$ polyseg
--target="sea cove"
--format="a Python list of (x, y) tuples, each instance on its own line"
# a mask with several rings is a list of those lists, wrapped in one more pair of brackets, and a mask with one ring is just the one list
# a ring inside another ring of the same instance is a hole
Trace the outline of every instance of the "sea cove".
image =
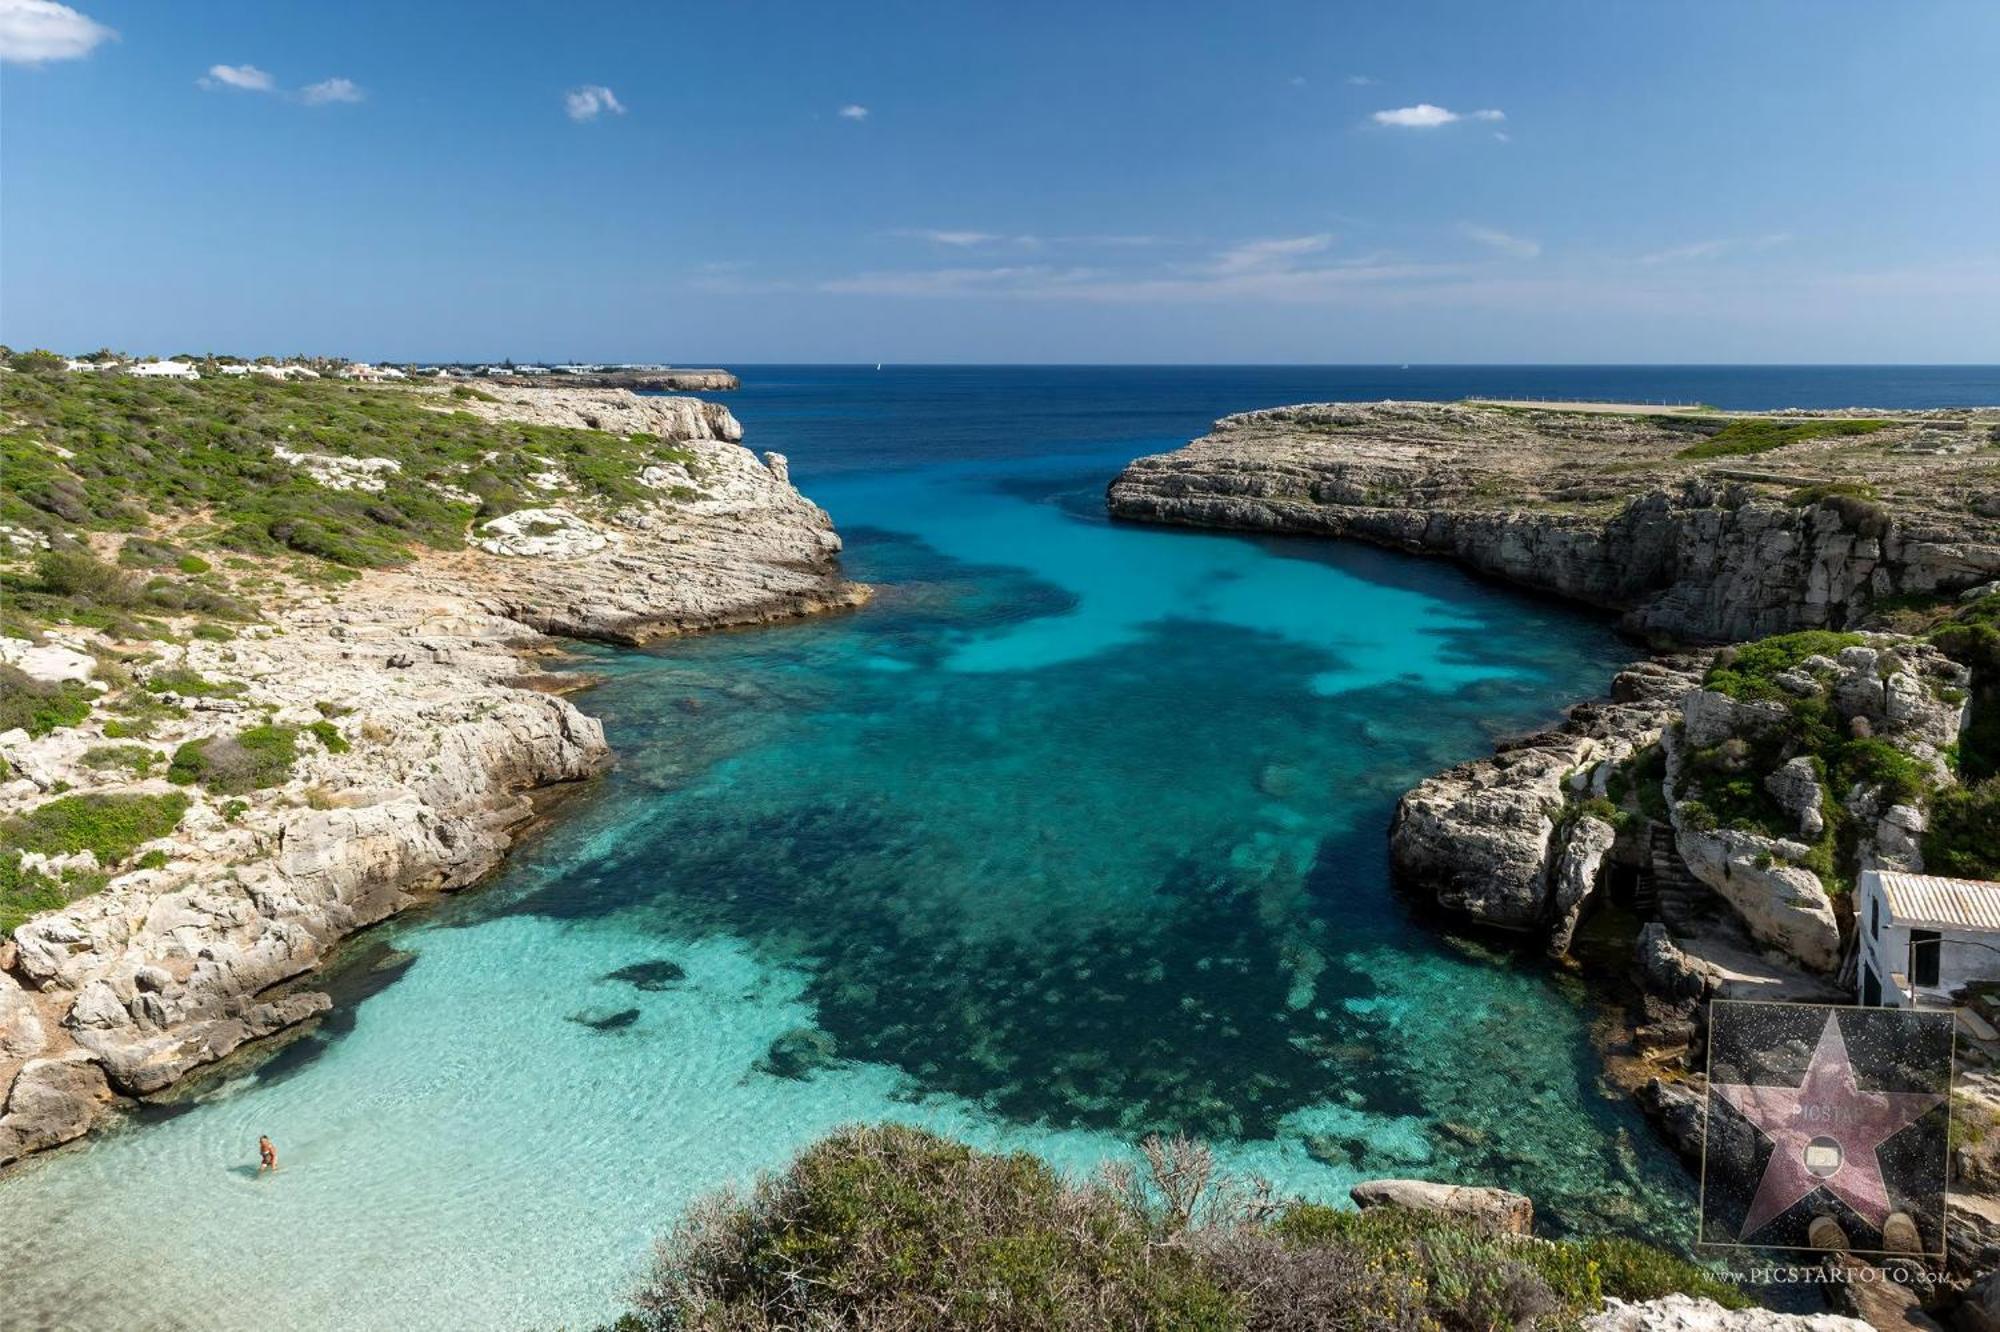
[[(1166, 532), (1113, 524), (1102, 515), (1102, 486), (1133, 455), (1193, 434), (1246, 393), (1315, 397), (1312, 386), (1241, 382), (1270, 372), (1213, 372), (1176, 422), (1119, 386), (1133, 371), (1023, 394), (1017, 372), (799, 371), (730, 398), (758, 445), (791, 452), (797, 478), (847, 535), (846, 572), (877, 587), (871, 607), (840, 617), (584, 657), (606, 682), (578, 701), (603, 720), (621, 766), (480, 892), (367, 938), (335, 986), (340, 1006), (317, 1033), (265, 1064), (210, 1083), (193, 1103), (27, 1163), (0, 1184), (6, 1266), (27, 1326), (205, 1326), (579, 1323), (612, 1315), (654, 1236), (696, 1195), (771, 1167), (840, 1122), (904, 1119), (987, 1145), (1026, 1146), (1079, 1173), (1155, 1128), (1196, 1132), (1286, 1193), (1336, 1200), (1361, 1177), (1413, 1173), (1522, 1188), (1555, 1228), (1676, 1237), (1689, 1185), (1629, 1106), (1599, 1090), (1581, 987), (1503, 954), (1439, 939), (1387, 891), (1383, 829), (1396, 795), (1416, 779), (1592, 693), (1630, 653), (1604, 619), (1486, 585), (1443, 565), (1342, 545)], [(261, 1181), (238, 1167), (259, 1132), (285, 1144), (285, 1170)], [(673, 963), (637, 985), (606, 976), (653, 960)]]

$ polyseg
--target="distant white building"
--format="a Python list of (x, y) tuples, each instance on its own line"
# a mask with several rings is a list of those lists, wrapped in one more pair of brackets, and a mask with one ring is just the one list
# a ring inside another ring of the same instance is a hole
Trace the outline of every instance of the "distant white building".
[(371, 382), (377, 381), (385, 377), (383, 371), (367, 363), (351, 363), (341, 368), (337, 373), (343, 379)]
[(376, 367), (376, 374), (379, 379), (405, 379), (409, 376), (401, 369), (387, 365)]
[(1871, 870), (1862, 872), (1857, 899), (1857, 920), (1861, 943), (1857, 977), (1858, 997), (1863, 1005), (1907, 1008), (1952, 1006), (1952, 996), (1971, 982), (2000, 980), (2000, 883)]
[(305, 379), (316, 379), (320, 377), (319, 372), (302, 365), (287, 365), (281, 368), (286, 378)]
[(217, 367), (220, 373), (227, 376), (238, 377), (245, 376), (251, 373), (252, 367), (243, 364), (225, 363)]
[(485, 366), (482, 372), (489, 376), (503, 376), (518, 373), (514, 368), (503, 366)]
[(202, 377), (191, 363), (174, 360), (136, 362), (129, 369), (129, 373), (140, 377), (197, 380)]
[(517, 368), (516, 373), (524, 375), (543, 375), (549, 373), (546, 368), (535, 365), (525, 365)]

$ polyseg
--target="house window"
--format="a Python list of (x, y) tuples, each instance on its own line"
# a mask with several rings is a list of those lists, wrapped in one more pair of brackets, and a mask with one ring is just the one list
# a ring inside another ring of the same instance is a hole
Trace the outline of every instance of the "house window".
[(1911, 981), (1918, 986), (1934, 987), (1939, 984), (1940, 968), (1941, 936), (1938, 932), (1926, 930), (1912, 930), (1910, 934), (1911, 960)]
[(1862, 1001), (1866, 1006), (1880, 1006), (1882, 999), (1881, 985), (1876, 972), (1872, 965), (1864, 963), (1864, 975)]
[(1870, 897), (1870, 938), (1879, 938), (1880, 910), (1880, 898)]

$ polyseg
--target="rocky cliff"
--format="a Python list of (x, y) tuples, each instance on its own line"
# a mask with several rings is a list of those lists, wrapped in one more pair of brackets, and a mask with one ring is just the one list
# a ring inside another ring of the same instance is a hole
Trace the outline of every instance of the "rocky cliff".
[(2000, 576), (2000, 410), (1741, 415), (1590, 412), (1407, 402), (1296, 405), (1226, 417), (1203, 440), (1131, 463), (1108, 489), (1111, 513), (1132, 520), (1349, 537), (1456, 559), (1479, 571), (1625, 613), (1634, 631), (1683, 640), (1727, 642), (1803, 628), (1844, 627), (1884, 598), (1955, 591)]
[[(838, 541), (825, 514), (790, 487), (782, 457), (749, 455), (727, 410), (687, 399), (639, 399), (627, 393), (497, 390), (471, 404), (490, 419), (586, 428), (659, 441), (659, 461), (639, 474), (646, 498), (612, 507), (587, 502), (562, 474), (545, 476), (535, 505), (474, 523), (465, 550), (427, 552), (405, 568), (372, 570), (328, 588), (258, 566), (277, 588), (261, 619), (222, 641), (181, 632), (149, 642), (75, 625), (49, 626), (41, 644), (5, 639), (10, 689), (71, 690), (87, 713), (78, 724), (1, 732), (0, 830), (19, 842), (138, 808), (171, 810), (164, 832), (120, 848), (110, 864), (72, 842), (115, 839), (115, 828), (9, 854), (8, 873), (77, 900), (27, 919), (0, 948), (0, 1164), (82, 1134), (119, 1098), (152, 1094), (244, 1044), (326, 1010), (328, 998), (298, 984), (347, 934), (491, 872), (532, 810), (529, 792), (596, 773), (611, 758), (599, 725), (563, 699), (536, 689), (535, 657), (554, 648), (544, 632), (632, 642), (684, 630), (783, 617), (861, 601), (866, 591), (838, 577)], [(292, 466), (331, 491), (366, 485), (379, 469), (287, 449)], [(87, 540), (111, 568), (129, 538), (92, 532)], [(254, 767), (279, 749), (289, 757), (280, 771)]]

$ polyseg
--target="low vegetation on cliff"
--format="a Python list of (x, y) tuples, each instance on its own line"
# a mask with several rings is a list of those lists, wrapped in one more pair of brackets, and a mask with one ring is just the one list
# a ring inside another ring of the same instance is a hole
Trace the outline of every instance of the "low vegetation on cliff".
[[(503, 515), (561, 490), (576, 502), (614, 508), (641, 502), (653, 493), (638, 479), (648, 465), (696, 463), (696, 454), (652, 435), (536, 424), (454, 410), (451, 398), (428, 389), (241, 378), (181, 382), (55, 371), (0, 374), (0, 554), (8, 544), (51, 552), (30, 572), (7, 575), (10, 633), (38, 620), (142, 631), (162, 615), (191, 612), (228, 623), (253, 617), (257, 577), (227, 578), (218, 568), (248, 571), (244, 556), (303, 561), (298, 571), (315, 576), (406, 562), (420, 548), (457, 549), (474, 521)], [(81, 540), (95, 533), (128, 533), (116, 566), (90, 560)]]
[(1886, 420), (1843, 418), (1790, 422), (1777, 418), (1735, 418), (1700, 442), (1681, 449), (1675, 456), (1684, 459), (1708, 459), (1759, 454), (1808, 440), (1872, 434), (1889, 427), (1892, 423)]
[(910, 1327), (993, 1330), (1351, 1330), (1561, 1328), (1599, 1307), (1605, 1295), (1642, 1299), (1682, 1290), (1741, 1307), (1740, 1295), (1699, 1268), (1637, 1242), (1615, 1239), (1563, 1242), (1502, 1235), (1469, 1220), (1386, 1207), (1356, 1213), (1313, 1204), (1272, 1204), (1259, 1189), (1219, 1176), (1206, 1149), (1185, 1140), (1147, 1142), (1147, 1170), (1108, 1169), (1088, 1184), (1068, 1181), (1028, 1154), (992, 1155), (911, 1127), (844, 1129), (810, 1148), (785, 1173), (763, 1179), (747, 1197), (726, 1193), (698, 1205), (661, 1246), (653, 1269), (612, 1332), (763, 1332), (802, 1327)]

